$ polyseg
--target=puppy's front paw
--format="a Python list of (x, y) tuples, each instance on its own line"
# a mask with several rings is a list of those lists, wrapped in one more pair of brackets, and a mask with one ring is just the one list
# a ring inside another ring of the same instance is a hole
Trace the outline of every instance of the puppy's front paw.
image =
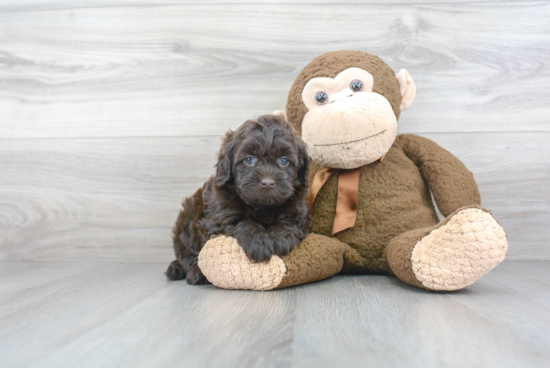
[(241, 245), (247, 256), (251, 261), (255, 263), (260, 262), (269, 262), (271, 258), (274, 253), (274, 241), (270, 236), (261, 234), (263, 235), (255, 239), (251, 239), (247, 242), (242, 244)]
[(280, 257), (288, 255), (295, 247), (299, 242), (297, 238), (291, 234), (287, 234), (286, 236), (276, 237), (274, 243), (274, 253)]
[(192, 285), (201, 285), (210, 283), (208, 281), (201, 271), (198, 265), (196, 264), (191, 267), (187, 273), (186, 278), (187, 282)]

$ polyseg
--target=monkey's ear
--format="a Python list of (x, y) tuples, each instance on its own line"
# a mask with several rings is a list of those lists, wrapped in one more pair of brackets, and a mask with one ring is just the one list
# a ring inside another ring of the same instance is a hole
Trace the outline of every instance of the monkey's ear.
[(308, 188), (309, 163), (309, 158), (305, 144), (298, 138), (296, 141), (296, 145), (298, 149), (298, 160), (297, 177), (299, 181), (301, 186)]
[(216, 173), (214, 183), (217, 187), (222, 187), (226, 185), (232, 179), (233, 175), (232, 170), (234, 158), (235, 138), (235, 132), (229, 130), (224, 138), (222, 146), (220, 149), (218, 157), (218, 161), (216, 165)]
[(416, 91), (416, 87), (412, 78), (406, 69), (401, 69), (396, 76), (397, 81), (398, 81), (402, 98), (400, 106), (400, 110), (403, 111), (410, 107), (415, 97)]

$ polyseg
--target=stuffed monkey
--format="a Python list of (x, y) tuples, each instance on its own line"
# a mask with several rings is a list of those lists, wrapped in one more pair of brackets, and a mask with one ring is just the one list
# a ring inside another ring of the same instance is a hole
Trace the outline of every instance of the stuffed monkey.
[[(459, 159), (429, 139), (410, 134), (397, 135), (397, 121), (401, 112), (411, 106), (417, 89), (408, 71), (401, 69), (397, 74), (377, 56), (357, 51), (335, 51), (317, 57), (300, 72), (291, 89), (287, 100), (286, 117), (307, 144), (310, 157), (310, 205), (314, 218), (311, 234), (286, 257), (274, 256), (269, 263), (255, 264), (249, 261), (235, 239), (219, 236), (206, 243), (199, 256), (199, 267), (211, 283), (224, 288), (269, 290), (320, 280), (338, 273), (385, 273), (396, 276), (405, 283), (428, 290), (458, 290), (472, 284), (504, 260), (507, 250), (507, 238), (502, 228), (487, 209), (481, 207), (480, 194), (472, 174)], [(432, 200), (431, 193), (439, 210), (446, 218), (439, 222)]]

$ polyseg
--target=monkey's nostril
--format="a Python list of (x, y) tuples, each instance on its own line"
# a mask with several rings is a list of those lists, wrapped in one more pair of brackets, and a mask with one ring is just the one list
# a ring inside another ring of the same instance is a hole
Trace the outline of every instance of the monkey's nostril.
[(275, 181), (273, 179), (265, 178), (260, 182), (260, 185), (264, 188), (271, 188), (275, 187)]

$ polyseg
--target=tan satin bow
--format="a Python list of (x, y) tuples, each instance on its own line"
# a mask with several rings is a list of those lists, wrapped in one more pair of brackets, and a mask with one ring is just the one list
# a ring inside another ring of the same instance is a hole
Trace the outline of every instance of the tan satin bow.
[[(317, 195), (322, 187), (331, 176), (337, 172), (339, 173), (338, 184), (338, 190), (336, 214), (333, 224), (332, 235), (349, 228), (354, 227), (357, 215), (358, 199), (360, 172), (360, 168), (347, 170), (343, 169), (335, 169), (321, 166), (315, 175), (311, 187), (309, 202), (310, 209), (313, 209), (314, 202)], [(387, 153), (378, 161), (382, 163)]]
[(355, 225), (357, 213), (358, 196), (360, 173), (360, 168), (348, 170), (342, 169), (335, 169), (322, 166), (316, 173), (311, 186), (310, 199), (309, 204), (312, 209), (316, 197), (321, 188), (331, 176), (338, 172), (339, 176), (338, 181), (338, 191), (336, 211), (336, 215), (333, 224), (332, 235), (341, 231), (352, 227)]

